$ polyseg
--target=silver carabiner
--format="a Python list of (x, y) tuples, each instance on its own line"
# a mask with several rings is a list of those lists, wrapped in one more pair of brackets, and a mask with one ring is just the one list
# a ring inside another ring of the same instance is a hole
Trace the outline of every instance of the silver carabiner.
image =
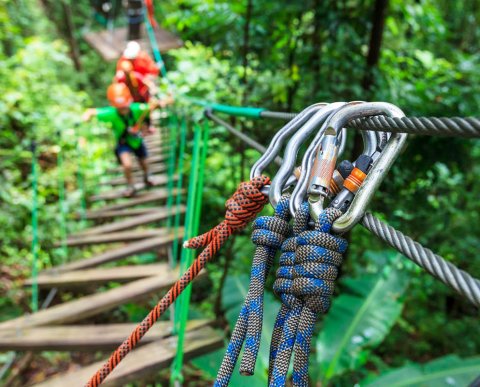
[[(332, 230), (337, 233), (343, 233), (348, 231), (361, 220), (364, 214), (367, 206), (393, 163), (396, 159), (403, 148), (408, 135), (399, 133), (391, 135), (389, 140), (380, 155), (376, 160), (368, 173), (366, 178), (356, 194), (348, 210), (338, 219), (333, 224)], [(329, 121), (329, 126), (334, 132), (338, 132), (342, 128), (351, 120), (359, 118), (377, 115), (386, 115), (390, 117), (403, 117), (404, 113), (399, 108), (392, 104), (381, 102), (373, 102), (354, 106), (349, 106), (344, 108), (332, 117)]]
[[(332, 103), (322, 108), (318, 111), (294, 134), (286, 145), (286, 148), (282, 164), (271, 183), (269, 194), (270, 202), (274, 208), (282, 196), (283, 189), (286, 184), (287, 180), (292, 174), (295, 168), (295, 163), (300, 147), (316, 128), (320, 125), (334, 112), (340, 107), (345, 105), (345, 103)], [(318, 133), (323, 134), (322, 129)]]
[(272, 139), (266, 151), (257, 161), (252, 167), (250, 173), (251, 180), (255, 177), (260, 176), (267, 167), (275, 158), (279, 153), (284, 141), (302, 125), (314, 114), (328, 104), (325, 103), (316, 103), (306, 108), (279, 130)]
[[(301, 165), (300, 176), (291, 196), (290, 205), (290, 211), (293, 217), (307, 196), (307, 191), (313, 165), (314, 156), (318, 149), (323, 138), (323, 136), (328, 126), (328, 121), (325, 121), (305, 152)], [(349, 106), (361, 104), (363, 101), (352, 101), (344, 104), (331, 113), (330, 117)], [(343, 151), (346, 138), (346, 131), (342, 129), (342, 135), (338, 152), (340, 155)]]

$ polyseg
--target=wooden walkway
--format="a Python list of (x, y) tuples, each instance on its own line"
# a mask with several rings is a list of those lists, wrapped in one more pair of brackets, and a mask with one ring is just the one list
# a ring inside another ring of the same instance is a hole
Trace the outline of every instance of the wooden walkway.
[[(39, 311), (0, 323), (0, 351), (84, 351), (91, 352), (104, 351), (105, 359), (130, 333), (137, 324), (131, 323), (120, 323), (92, 325), (92, 321), (102, 321), (118, 307), (130, 303), (158, 301), (179, 277), (178, 269), (172, 269), (166, 261), (169, 249), (173, 243), (182, 243), (184, 232), (183, 226), (176, 230), (161, 227), (168, 218), (177, 214), (183, 217), (186, 210), (184, 205), (168, 209), (165, 204), (170, 191), (164, 188), (157, 188), (144, 192), (140, 192), (133, 198), (123, 198), (122, 191), (116, 189), (93, 196), (92, 201), (111, 200), (115, 203), (87, 211), (86, 219), (98, 221), (120, 218), (107, 223), (92, 226), (69, 236), (66, 242), (72, 248), (87, 248), (101, 244), (120, 244), (113, 248), (40, 272), (36, 280), (40, 289), (55, 289), (84, 295)], [(177, 338), (172, 336), (172, 323), (163, 321), (157, 323), (141, 342), (141, 346), (133, 351), (104, 382), (105, 386), (122, 386), (131, 381), (139, 381), (169, 365), (175, 357)], [(211, 328), (209, 320), (193, 320), (188, 323), (185, 339), (185, 360), (214, 350), (223, 346), (223, 335)], [(90, 376), (103, 364), (103, 360), (84, 367), (72, 367), (69, 371), (46, 380), (37, 386), (83, 386)], [(153, 171), (161, 173), (165, 171), (164, 157), (159, 148), (162, 142), (150, 138), (147, 142), (151, 156), (149, 161)], [(125, 263), (113, 266), (117, 262), (149, 252), (156, 253), (160, 262), (133, 265)], [(114, 187), (123, 184), (123, 177), (107, 180), (102, 184)], [(155, 175), (157, 185), (164, 185), (169, 182), (165, 175)], [(23, 286), (32, 286), (32, 280), (26, 280)], [(207, 275), (206, 271), (201, 271), (199, 279)], [(135, 172), (136, 177), (142, 178), (142, 173)], [(175, 188), (170, 194), (177, 195)], [(106, 320), (111, 321), (115, 313)]]
[[(135, 197), (128, 199), (121, 198), (124, 199), (117, 203), (109, 205), (103, 206), (102, 208), (89, 211), (87, 211), (87, 217), (95, 214), (118, 210), (133, 207), (139, 205), (150, 203), (159, 202), (166, 200), (168, 196), (168, 192), (165, 188), (161, 188), (155, 190), (143, 192), (138, 193)], [(174, 189), (172, 194), (176, 195), (177, 191), (178, 190)]]
[[(108, 191), (91, 196), (89, 200), (93, 202), (95, 201), (108, 200), (112, 200), (124, 198), (125, 186), (120, 189), (116, 189)], [(167, 176), (163, 175), (159, 175), (154, 178), (151, 178), (154, 187), (166, 185), (168, 181)], [(142, 179), (142, 181), (134, 184), (137, 191), (144, 190), (146, 188), (145, 184)], [(173, 180), (176, 181), (178, 178), (178, 176), (173, 176)]]
[(86, 235), (110, 233), (112, 232), (121, 231), (132, 228), (158, 222), (164, 220), (175, 213), (180, 212), (181, 214), (185, 213), (186, 208), (183, 205), (177, 208), (172, 208), (170, 212), (167, 208), (155, 209), (142, 215), (139, 215), (133, 218), (93, 227), (87, 229), (71, 236), (76, 237), (82, 235)]
[[(119, 324), (89, 325), (54, 325), (46, 327), (39, 327), (11, 330), (0, 330), (0, 350), (33, 351), (112, 351), (133, 331), (137, 324), (131, 323), (123, 323)], [(161, 321), (156, 323), (140, 342), (141, 345), (166, 337), (170, 336), (173, 328), (171, 322)], [(209, 324), (209, 320), (193, 320), (188, 322), (186, 330), (190, 331), (202, 328)]]
[[(79, 235), (75, 237), (71, 237), (67, 238), (67, 246), (90, 246), (96, 244), (102, 244), (122, 242), (127, 242), (140, 240), (160, 236), (164, 236), (169, 234), (169, 230), (166, 228), (161, 228), (157, 229), (144, 229), (134, 230), (88, 235)], [(60, 246), (59, 242), (56, 246)]]
[[(167, 263), (160, 263), (158, 264), (139, 265), (129, 266), (124, 266), (79, 270), (64, 272), (57, 272), (53, 271), (46, 273), (41, 273), (37, 279), (37, 283), (40, 288), (75, 288), (87, 286), (96, 286), (111, 282), (127, 282), (152, 276), (161, 276), (165, 273), (172, 274)], [(24, 286), (32, 286), (32, 279), (25, 281)]]
[(45, 271), (42, 273), (56, 273), (89, 268), (116, 261), (129, 257), (158, 250), (172, 244), (174, 240), (174, 234), (167, 234), (169, 235), (145, 239), (138, 242), (129, 243), (114, 249), (111, 249), (97, 255), (68, 263)]
[[(146, 377), (156, 374), (159, 370), (168, 368), (175, 357), (177, 340), (173, 337), (162, 340), (154, 341), (138, 348), (128, 355), (106, 379), (101, 386), (113, 387), (111, 386), (124, 386), (129, 382), (133, 382), (141, 380)], [(191, 331), (186, 333), (184, 350), (185, 356), (185, 361), (197, 356), (213, 351), (223, 346), (223, 336), (211, 328), (205, 327), (206, 328)], [(104, 361), (99, 361), (88, 366), (80, 368), (47, 380), (48, 381), (34, 385), (38, 387), (83, 387), (88, 380), (104, 363)]]
[[(90, 46), (98, 52), (104, 60), (109, 61), (117, 60), (121, 55), (127, 43), (127, 27), (121, 27), (111, 30), (104, 30), (97, 32), (89, 32), (84, 34), (84, 38)], [(159, 48), (162, 53), (175, 48), (183, 47), (183, 41), (169, 32), (161, 28), (157, 28), (155, 31), (155, 35)], [(138, 42), (144, 50), (150, 50), (149, 44), (144, 26), (142, 26), (141, 34), (142, 38)]]

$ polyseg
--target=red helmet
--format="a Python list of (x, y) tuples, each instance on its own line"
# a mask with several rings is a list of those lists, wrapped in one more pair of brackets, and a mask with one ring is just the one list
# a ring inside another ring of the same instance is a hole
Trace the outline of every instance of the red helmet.
[(113, 83), (108, 87), (107, 92), (107, 98), (112, 106), (118, 108), (122, 108), (127, 107), (133, 102), (133, 98), (128, 88), (125, 84), (121, 83)]

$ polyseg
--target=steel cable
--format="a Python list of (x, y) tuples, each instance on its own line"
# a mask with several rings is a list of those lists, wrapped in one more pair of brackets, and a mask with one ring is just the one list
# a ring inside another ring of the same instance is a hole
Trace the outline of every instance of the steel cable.
[(430, 274), (465, 297), (476, 306), (480, 308), (480, 281), (469, 274), (450, 263), (440, 256), (433, 253), (430, 249), (426, 248), (406, 235), (383, 222), (370, 213), (366, 213), (362, 220), (362, 225), (378, 237), (396, 249), (424, 269)]
[(442, 117), (397, 117), (375, 116), (353, 120), (347, 125), (350, 127), (363, 130), (386, 131), (396, 133), (400, 132), (404, 133), (437, 136), (450, 136), (468, 138), (480, 138), (480, 119), (473, 117), (454, 117), (450, 118)]

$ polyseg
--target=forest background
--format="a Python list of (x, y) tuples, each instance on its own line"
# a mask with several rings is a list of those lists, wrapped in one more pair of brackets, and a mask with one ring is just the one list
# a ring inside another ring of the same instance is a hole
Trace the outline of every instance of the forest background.
[[(239, 1), (173, 0), (156, 2), (156, 16), (163, 28), (177, 34), (186, 45), (165, 55), (168, 77), (177, 92), (219, 103), (265, 107), (270, 110), (298, 111), (317, 101), (380, 100), (397, 104), (409, 116), (479, 116), (480, 8), (478, 1), (418, 0)], [(84, 171), (87, 193), (93, 193), (106, 168), (113, 163), (110, 131), (100, 125), (78, 125), (82, 112), (88, 107), (106, 105), (105, 90), (114, 75), (114, 64), (106, 64), (82, 39), (83, 32), (103, 28), (93, 20), (90, 1), (0, 0), (0, 251), (0, 320), (6, 320), (30, 311), (30, 293), (20, 283), (31, 274), (32, 259), (31, 196), (31, 141), (37, 142), (39, 158), (39, 254), (41, 269), (81, 256), (53, 246), (62, 234), (59, 206), (59, 178), (65, 178), (65, 206), (72, 217), (84, 204), (78, 180), (79, 167)], [(472, 369), (480, 370), (477, 309), (358, 227), (351, 234), (349, 252), (341, 273), (331, 314), (319, 322), (312, 360), (312, 379), (325, 385), (348, 386), (376, 381), (381, 386), (408, 376), (432, 375), (421, 382), (436, 386), (461, 366), (471, 369), (462, 381), (472, 382)], [(480, 275), (478, 252), (480, 245), (480, 141), (410, 136), (406, 150), (402, 153), (370, 207), (378, 215), (479, 279)], [(227, 334), (235, 320), (248, 276), (253, 246), (246, 231), (227, 244), (209, 270), (209, 285), (197, 288), (192, 314), (215, 318)], [(203, 232), (220, 221), (225, 201), (259, 155), (219, 127), (214, 127), (209, 145), (201, 226)], [(37, 355), (22, 377), (22, 382), (67, 368), (70, 362), (89, 362), (93, 358), (46, 352)], [(188, 364), (185, 372), (199, 385), (208, 385), (214, 375), (222, 350)], [(265, 145), (279, 127), (279, 122), (232, 119), (231, 123)], [(116, 312), (123, 321), (140, 321), (152, 303), (126, 305)], [(179, 102), (178, 107), (190, 123), (203, 118), (201, 108)], [(279, 304), (272, 293), (267, 293), (268, 311)], [(264, 386), (265, 376), (261, 371), (250, 383)], [(68, 232), (74, 231), (78, 224), (68, 217)], [(381, 296), (387, 291), (399, 294), (392, 300)], [(100, 316), (95, 322), (108, 322), (108, 316)], [(8, 354), (0, 354), (0, 363), (8, 360)], [(60, 154), (64, 163), (60, 172), (58, 166)], [(268, 349), (263, 348), (262, 367)]]

